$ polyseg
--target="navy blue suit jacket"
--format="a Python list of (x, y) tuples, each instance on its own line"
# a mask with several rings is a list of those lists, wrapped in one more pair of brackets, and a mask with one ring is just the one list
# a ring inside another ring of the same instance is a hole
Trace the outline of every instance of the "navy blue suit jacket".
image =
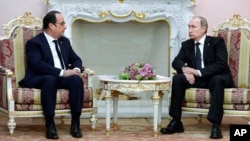
[[(205, 67), (200, 70), (201, 73), (203, 78), (206, 77), (210, 77), (214, 75), (217, 75), (230, 74), (230, 70), (227, 62), (228, 60), (228, 55), (224, 39), (220, 37), (216, 37), (206, 36), (206, 38), (204, 44), (203, 57), (204, 65)], [(195, 68), (195, 47), (193, 38), (188, 40), (183, 42), (180, 51), (173, 61), (172, 63), (172, 67), (178, 72), (176, 73), (182, 73), (182, 68), (183, 66), (187, 66), (193, 68)]]
[[(44, 34), (45, 33), (41, 33), (27, 41), (26, 46), (26, 62), (27, 62), (25, 78), (19, 82), (20, 87), (21, 86), (25, 86), (26, 87), (32, 85), (28, 83), (30, 83), (30, 78), (31, 80), (34, 76), (51, 75), (55, 77), (59, 77), (59, 76), (61, 69), (54, 67), (54, 63), (52, 53), (48, 42)], [(74, 69), (76, 67), (82, 70), (82, 61), (80, 57), (75, 53), (71, 46), (70, 42), (67, 38), (62, 36), (58, 40), (58, 41), (63, 58), (66, 68), (67, 69), (69, 68), (69, 64), (71, 64)]]

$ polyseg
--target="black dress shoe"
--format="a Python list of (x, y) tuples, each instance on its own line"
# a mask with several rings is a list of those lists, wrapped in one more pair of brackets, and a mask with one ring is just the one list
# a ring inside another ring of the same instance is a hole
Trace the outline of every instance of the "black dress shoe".
[(172, 120), (166, 128), (163, 128), (159, 131), (163, 134), (167, 134), (180, 133), (184, 132), (184, 130), (183, 125), (181, 121)]
[(222, 134), (219, 126), (213, 126), (213, 129), (212, 127), (210, 138), (214, 139), (218, 139), (222, 138)]
[(57, 133), (56, 129), (54, 125), (49, 125), (46, 131), (46, 138), (49, 139), (55, 139), (55, 140), (59, 138), (57, 134)]
[(81, 138), (82, 137), (82, 133), (79, 125), (78, 124), (75, 124), (71, 125), (71, 127), (70, 132), (73, 137), (77, 138)]

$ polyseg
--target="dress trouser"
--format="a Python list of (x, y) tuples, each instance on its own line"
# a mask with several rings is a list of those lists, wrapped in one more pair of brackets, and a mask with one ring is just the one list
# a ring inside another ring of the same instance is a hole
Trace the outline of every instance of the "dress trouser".
[(32, 80), (35, 88), (41, 89), (41, 100), (43, 111), (46, 121), (46, 126), (50, 124), (54, 124), (54, 120), (53, 119), (55, 115), (55, 111), (56, 97), (57, 89), (61, 89), (61, 88), (70, 90), (69, 91), (69, 101), (71, 110), (72, 122), (73, 123), (80, 124), (79, 118), (81, 114), (81, 110), (83, 105), (83, 97), (84, 93), (83, 88), (83, 81), (81, 77), (77, 75), (70, 76), (68, 77), (56, 78), (53, 76), (49, 75), (46, 75), (42, 76), (36, 77)]
[(170, 109), (170, 116), (172, 116), (174, 120), (180, 121), (181, 119), (182, 113), (182, 109), (181, 109), (183, 101), (184, 101), (185, 93), (186, 89), (191, 87), (198, 88), (208, 88), (210, 92), (211, 96), (211, 103), (207, 118), (210, 122), (215, 123), (221, 124), (222, 119), (223, 115), (223, 110), (224, 92), (224, 88), (234, 87), (234, 84), (232, 79), (231, 74), (220, 75), (216, 75), (207, 79), (196, 78), (196, 82), (192, 85), (189, 84), (184, 74), (178, 74), (174, 76), (173, 75), (172, 86), (171, 100)]

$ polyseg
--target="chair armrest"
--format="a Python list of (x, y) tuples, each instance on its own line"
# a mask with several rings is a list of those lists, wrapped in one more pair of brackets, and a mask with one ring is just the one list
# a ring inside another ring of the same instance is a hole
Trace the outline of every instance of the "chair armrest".
[(93, 76), (94, 74), (94, 70), (93, 70), (89, 68), (85, 68), (83, 73), (87, 73), (89, 76)]
[(3, 86), (1, 87), (0, 88), (3, 88), (0, 91), (3, 93), (0, 93), (1, 95), (5, 95), (1, 97), (7, 97), (7, 99), (7, 102), (4, 101), (4, 100), (6, 100), (6, 99), (1, 99), (3, 100), (3, 101), (1, 101), (0, 102), (4, 102), (3, 103), (3, 107), (7, 109), (9, 110), (7, 111), (13, 111), (15, 110), (14, 103), (15, 103), (14, 100), (12, 89), (12, 85), (13, 73), (12, 71), (2, 66), (0, 66), (0, 76), (4, 76), (2, 77), (0, 77), (0, 79), (4, 79), (0, 81), (3, 83), (1, 85)]
[(90, 76), (93, 76), (94, 75), (94, 71), (91, 69), (83, 67), (82, 77), (87, 79), (89, 75)]
[(0, 71), (1, 75), (4, 75), (12, 77), (13, 73), (12, 71), (7, 68), (6, 68), (2, 66), (0, 66)]

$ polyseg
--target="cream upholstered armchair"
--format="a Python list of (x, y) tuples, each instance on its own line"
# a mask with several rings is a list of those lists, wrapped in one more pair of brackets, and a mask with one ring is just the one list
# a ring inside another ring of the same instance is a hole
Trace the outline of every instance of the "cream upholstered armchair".
[[(243, 19), (238, 15), (234, 15), (232, 18), (228, 19), (221, 23), (216, 27), (214, 29), (214, 35), (224, 38), (226, 45), (227, 45), (228, 55), (229, 56), (228, 61), (235, 84), (238, 88), (229, 88), (225, 89), (224, 104), (223, 103), (224, 112), (224, 116), (235, 116), (250, 117), (250, 21)], [(186, 90), (185, 98), (182, 109), (184, 113), (199, 114), (199, 122), (201, 122), (201, 116), (208, 113), (208, 109), (210, 105), (210, 95), (208, 89), (203, 89), (191, 88)]]
[[(42, 32), (42, 22), (39, 18), (32, 16), (31, 12), (27, 12), (22, 16), (17, 18), (11, 21), (6, 25), (4, 25), (5, 35), (0, 41), (0, 103), (0, 112), (8, 116), (9, 119), (7, 123), (9, 130), (10, 135), (13, 135), (16, 125), (15, 118), (28, 117), (43, 117), (43, 115), (40, 98), (40, 89), (19, 88), (18, 82), (24, 77), (26, 64), (25, 61), (25, 44), (27, 40), (41, 32)], [(95, 97), (93, 95), (92, 89), (88, 81), (89, 75), (93, 75), (93, 71), (89, 69), (85, 69), (83, 77), (84, 85), (84, 101), (82, 111), (83, 114), (86, 113), (90, 114), (91, 127), (94, 131), (97, 118), (96, 119), (97, 110)], [(70, 112), (68, 96), (69, 94), (68, 90), (64, 89), (59, 89), (57, 93), (56, 112), (56, 117), (61, 117), (61, 122), (64, 123), (63, 117), (70, 116)]]

